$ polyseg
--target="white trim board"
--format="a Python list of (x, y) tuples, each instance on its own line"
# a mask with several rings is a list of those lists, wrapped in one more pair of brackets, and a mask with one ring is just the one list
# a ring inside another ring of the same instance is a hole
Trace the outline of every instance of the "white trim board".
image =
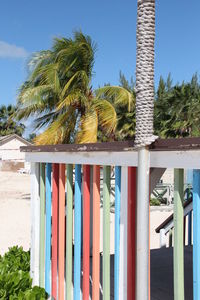
[[(136, 151), (110, 152), (98, 152), (93, 152), (33, 152), (29, 152), (25, 153), (25, 160), (31, 162), (44, 162), (55, 163), (78, 164), (101, 165), (136, 166), (138, 165), (138, 155)], [(175, 168), (196, 169), (200, 169), (200, 150), (189, 150), (185, 151), (150, 151), (150, 167), (157, 168)]]

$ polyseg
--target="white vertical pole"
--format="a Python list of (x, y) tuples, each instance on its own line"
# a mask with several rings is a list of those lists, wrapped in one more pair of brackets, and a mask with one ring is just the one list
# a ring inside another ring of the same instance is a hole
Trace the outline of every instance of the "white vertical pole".
[(127, 200), (128, 180), (128, 168), (126, 167), (122, 167), (121, 170), (121, 200), (120, 221), (120, 248), (119, 269), (119, 300), (127, 300), (127, 215), (128, 217), (127, 210)]
[(166, 240), (165, 229), (161, 229), (160, 232), (160, 248), (165, 247), (166, 247)]
[(136, 300), (148, 300), (149, 298), (149, 237), (149, 160), (150, 162), (149, 152), (147, 148), (144, 147), (138, 150), (138, 167), (137, 190), (137, 212), (136, 245)]
[(40, 208), (39, 187), (39, 163), (31, 163), (31, 254), (30, 252), (31, 258), (31, 267), (30, 274), (31, 272), (31, 277), (33, 280), (33, 286), (35, 285), (39, 285), (39, 224)]

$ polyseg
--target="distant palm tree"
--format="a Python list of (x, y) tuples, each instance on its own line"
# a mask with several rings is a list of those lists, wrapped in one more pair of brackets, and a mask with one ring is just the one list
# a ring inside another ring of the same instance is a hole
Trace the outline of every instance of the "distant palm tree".
[(16, 107), (12, 105), (8, 105), (8, 106), (3, 105), (1, 106), (0, 107), (0, 136), (6, 136), (4, 135), (15, 134), (13, 133), (20, 135), (21, 137), (25, 129), (25, 125), (21, 123), (16, 122), (12, 117), (16, 110)]
[[(98, 128), (108, 137), (112, 137), (116, 127), (117, 121), (117, 117), (114, 105), (102, 96), (109, 92), (101, 89), (95, 92), (92, 89), (91, 83), (94, 60), (94, 55), (96, 47), (92, 42), (89, 36), (86, 36), (79, 32), (74, 33), (74, 39), (58, 38), (54, 40), (52, 50), (37, 52), (31, 59), (29, 64), (30, 72), (29, 78), (22, 86), (19, 92), (17, 118), (21, 120), (34, 116), (34, 120), (36, 128), (45, 128), (44, 132), (38, 135), (35, 139), (36, 144), (51, 144), (76, 142), (80, 143), (95, 142), (97, 141)], [(129, 94), (118, 87), (113, 87), (112, 91), (116, 105), (121, 101), (125, 104), (130, 100)], [(119, 100), (119, 95), (126, 94), (123, 99)]]

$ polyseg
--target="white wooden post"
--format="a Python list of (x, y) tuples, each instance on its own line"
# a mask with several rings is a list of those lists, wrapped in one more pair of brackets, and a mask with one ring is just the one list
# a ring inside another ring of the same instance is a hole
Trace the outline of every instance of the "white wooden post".
[(165, 229), (161, 229), (160, 232), (160, 248), (165, 247), (166, 247), (166, 240)]
[(126, 167), (122, 167), (121, 170), (121, 201), (120, 222), (120, 251), (119, 272), (119, 300), (123, 300), (127, 299), (127, 215), (128, 217), (127, 210), (127, 199), (128, 179), (128, 168)]
[(31, 259), (31, 267), (30, 274), (31, 272), (31, 277), (33, 280), (33, 286), (35, 285), (39, 285), (39, 224), (40, 208), (39, 187), (39, 163), (31, 163), (31, 253), (30, 251)]

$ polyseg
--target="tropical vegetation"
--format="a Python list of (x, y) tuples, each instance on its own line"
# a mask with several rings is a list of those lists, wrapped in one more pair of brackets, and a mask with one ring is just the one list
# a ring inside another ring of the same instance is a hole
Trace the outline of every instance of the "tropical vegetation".
[(10, 247), (9, 251), (2, 256), (0, 256), (0, 299), (5, 300), (22, 300), (26, 299), (41, 300), (47, 299), (47, 295), (44, 289), (36, 286), (32, 288), (32, 280), (29, 273), (30, 271), (30, 253), (28, 250), (27, 252), (22, 249), (22, 247), (15, 246), (11, 248)]
[(13, 134), (17, 134), (21, 137), (24, 132), (25, 128), (25, 125), (24, 124), (17, 121), (12, 118), (13, 115), (16, 111), (16, 107), (12, 105), (7, 105), (9, 106), (3, 105), (1, 106), (0, 107), (0, 136), (3, 136)]
[[(121, 87), (106, 87), (93, 91), (91, 83), (93, 72), (94, 56), (96, 47), (89, 36), (87, 36), (80, 32), (75, 32), (74, 38), (56, 38), (53, 43), (52, 50), (41, 51), (33, 55), (29, 62), (29, 75), (26, 82), (20, 88), (17, 105), (18, 107), (16, 115), (18, 120), (26, 119), (31, 117), (34, 118), (34, 125), (37, 130), (44, 129), (35, 139), (36, 144), (46, 144), (69, 143), (76, 141), (77, 143), (90, 142), (96, 142), (99, 130), (108, 139), (112, 139), (117, 125), (117, 118), (116, 107), (122, 106), (130, 109), (134, 102), (132, 95), (128, 90)], [(113, 102), (104, 97), (112, 97)]]

